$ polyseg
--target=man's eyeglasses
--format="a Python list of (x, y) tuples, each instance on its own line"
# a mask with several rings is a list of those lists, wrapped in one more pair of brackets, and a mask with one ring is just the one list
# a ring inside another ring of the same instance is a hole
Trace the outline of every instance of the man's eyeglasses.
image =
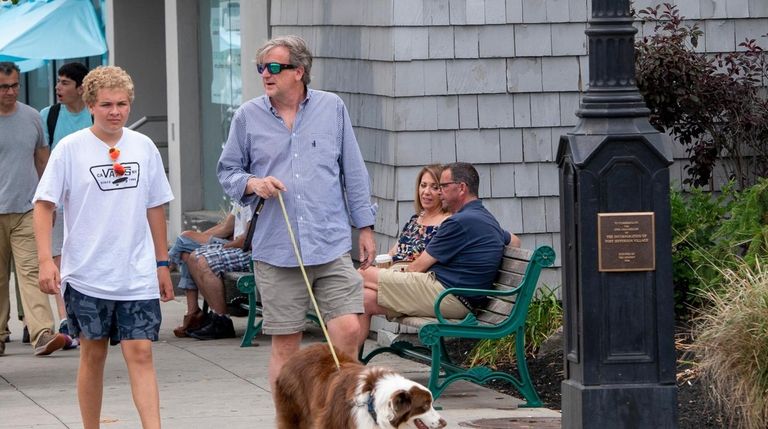
[(21, 86), (19, 82), (12, 84), (4, 84), (0, 85), (0, 93), (6, 93), (10, 91), (11, 90), (18, 91)]
[(442, 190), (449, 185), (454, 184), (458, 184), (463, 182), (452, 181), (451, 182), (447, 182), (439, 183), (439, 187), (441, 191)]
[(296, 69), (298, 66), (291, 64), (284, 64), (273, 62), (269, 63), (261, 63), (257, 64), (257, 70), (259, 74), (263, 74), (264, 71), (267, 70), (272, 74), (279, 74), (282, 70), (287, 69)]

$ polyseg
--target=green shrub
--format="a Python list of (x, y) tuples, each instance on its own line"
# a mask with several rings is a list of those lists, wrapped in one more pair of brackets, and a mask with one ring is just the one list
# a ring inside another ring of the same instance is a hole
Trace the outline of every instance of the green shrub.
[(710, 292), (722, 294), (727, 286), (722, 282), (722, 271), (726, 268), (737, 270), (743, 264), (754, 269), (758, 261), (768, 259), (768, 179), (760, 179), (758, 183), (740, 192), (735, 192), (729, 185), (717, 196), (698, 190), (685, 194), (674, 190), (670, 193), (672, 233), (673, 280), (675, 289), (676, 309), (678, 317), (688, 316), (689, 310), (706, 307)]
[(754, 268), (743, 262), (737, 270), (725, 269), (721, 271), (724, 293), (711, 291), (707, 296), (710, 306), (697, 312), (694, 327), (694, 341), (693, 346), (702, 375), (711, 387), (710, 394), (731, 419), (729, 427), (768, 428), (768, 273), (761, 262), (757, 261)]
[(768, 179), (762, 178), (753, 186), (739, 193), (737, 198), (730, 208), (730, 215), (715, 233), (714, 238), (717, 244), (715, 253), (724, 254), (733, 254), (742, 258), (750, 268), (755, 268), (759, 259), (768, 256)]
[[(557, 298), (556, 291), (559, 287), (551, 288), (543, 284), (538, 290), (537, 296), (530, 304), (525, 326), (526, 348), (526, 354), (533, 355), (538, 351), (542, 343), (558, 329), (563, 323), (562, 317), (563, 313), (561, 302)], [(487, 365), (493, 367), (499, 362), (515, 362), (516, 335), (512, 334), (504, 338), (493, 340), (482, 340), (477, 343), (469, 355), (469, 362), (470, 366), (479, 365)]]
[(674, 286), (676, 313), (681, 317), (687, 316), (689, 308), (700, 307), (699, 298), (704, 285), (710, 283), (702, 279), (715, 277), (717, 273), (706, 273), (702, 271), (707, 264), (702, 265), (701, 250), (710, 251), (715, 247), (714, 234), (729, 209), (728, 190), (717, 196), (699, 189), (694, 189), (689, 193), (685, 194), (673, 188), (670, 192), (672, 244), (673, 280)]

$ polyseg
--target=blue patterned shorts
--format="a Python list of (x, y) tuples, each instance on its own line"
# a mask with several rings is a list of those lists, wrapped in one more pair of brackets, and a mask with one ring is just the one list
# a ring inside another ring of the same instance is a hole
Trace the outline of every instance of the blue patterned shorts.
[(109, 338), (112, 345), (118, 344), (121, 340), (138, 339), (147, 339), (157, 342), (162, 318), (159, 299), (124, 301), (109, 300), (92, 297), (83, 294), (68, 284), (64, 294), (64, 298), (71, 336), (76, 337), (81, 336), (87, 339), (93, 340)]

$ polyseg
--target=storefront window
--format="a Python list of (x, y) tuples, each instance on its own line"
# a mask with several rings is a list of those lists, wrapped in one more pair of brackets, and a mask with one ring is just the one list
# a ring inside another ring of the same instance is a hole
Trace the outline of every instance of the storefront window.
[(223, 146), (227, 138), (232, 117), (242, 101), (240, 34), (240, 2), (233, 0), (205, 0), (200, 11), (200, 29), (199, 40), (201, 112), (202, 146), (202, 161), (203, 203), (206, 210), (226, 209), (228, 205), (216, 176), (216, 165)]
[(22, 82), (24, 90), (20, 95), (19, 100), (38, 110), (39, 110), (55, 102), (55, 94), (52, 87), (55, 86), (55, 82), (51, 83), (51, 76), (55, 76), (53, 65), (48, 61), (45, 66), (36, 69), (25, 73)]

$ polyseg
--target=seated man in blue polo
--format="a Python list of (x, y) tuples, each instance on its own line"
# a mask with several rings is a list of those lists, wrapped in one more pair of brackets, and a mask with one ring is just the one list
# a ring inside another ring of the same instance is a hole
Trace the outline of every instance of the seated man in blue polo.
[[(440, 177), (440, 197), (443, 207), (453, 214), (442, 223), (440, 228), (422, 253), (407, 268), (405, 272), (372, 267), (361, 271), (364, 281), (364, 298), (365, 312), (361, 317), (361, 344), (368, 335), (371, 315), (384, 314), (391, 318), (404, 315), (434, 317), (434, 300), (446, 288), (455, 287), (485, 289), (491, 288), (503, 256), (505, 245), (519, 246), (521, 241), (517, 237), (501, 228), (498, 222), (478, 198), (479, 176), (472, 164), (458, 162), (445, 166)], [(480, 296), (448, 296), (441, 303), (440, 309), (443, 316), (449, 318), (462, 318), (475, 308), (484, 304), (486, 297)]]

